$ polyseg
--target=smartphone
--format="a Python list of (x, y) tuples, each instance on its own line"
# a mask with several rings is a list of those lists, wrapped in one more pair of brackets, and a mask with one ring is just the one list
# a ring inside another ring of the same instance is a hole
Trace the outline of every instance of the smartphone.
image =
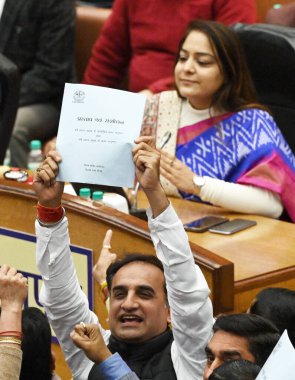
[(245, 229), (253, 226), (257, 224), (257, 222), (255, 221), (243, 219), (234, 219), (232, 220), (227, 222), (222, 224), (223, 225), (216, 226), (209, 229), (210, 232), (228, 235), (241, 231)]
[(216, 226), (222, 223), (228, 222), (228, 218), (216, 216), (207, 216), (202, 218), (201, 218), (188, 223), (184, 225), (185, 230), (195, 232), (203, 232), (207, 231), (210, 227)]

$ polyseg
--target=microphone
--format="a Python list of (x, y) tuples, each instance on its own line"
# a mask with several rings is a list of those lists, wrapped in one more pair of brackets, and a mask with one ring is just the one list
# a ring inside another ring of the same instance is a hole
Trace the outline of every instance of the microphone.
[[(137, 206), (137, 200), (138, 192), (140, 187), (140, 183), (138, 181), (134, 189), (133, 196), (133, 200), (132, 205), (130, 210), (130, 214), (138, 217), (142, 219), (147, 220), (146, 211), (145, 209), (138, 209)], [(166, 131), (164, 135), (161, 140), (160, 147), (159, 149), (163, 149), (169, 141), (171, 137), (172, 133), (170, 131)]]

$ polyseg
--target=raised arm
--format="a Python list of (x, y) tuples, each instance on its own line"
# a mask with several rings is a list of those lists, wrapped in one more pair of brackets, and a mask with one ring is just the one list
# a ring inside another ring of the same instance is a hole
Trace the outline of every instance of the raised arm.
[[(88, 323), (98, 323), (97, 317), (89, 310), (88, 301), (80, 286), (78, 281), (69, 246), (68, 222), (61, 204), (61, 200), (64, 184), (55, 180), (58, 170), (58, 165), (62, 158), (53, 150), (36, 172), (34, 179), (34, 187), (39, 202), (37, 206), (38, 216), (36, 223), (37, 247), (37, 264), (43, 279), (43, 284), (40, 295), (40, 300), (44, 307), (51, 325), (54, 329), (73, 374), (74, 379), (86, 380), (93, 363), (85, 356), (84, 352), (77, 348), (70, 338), (70, 333), (76, 324), (81, 322)], [(104, 339), (108, 341), (109, 333), (101, 329)]]
[(157, 255), (163, 264), (167, 286), (169, 304), (171, 309), (173, 332), (175, 342), (172, 346), (172, 358), (178, 379), (202, 379), (205, 362), (205, 348), (211, 333), (213, 321), (212, 306), (209, 297), (210, 292), (205, 279), (199, 267), (195, 265), (187, 237), (182, 225), (173, 208), (170, 204), (159, 182), (159, 173), (160, 153), (152, 147), (152, 139), (148, 137), (141, 137), (136, 141), (137, 145), (133, 152), (137, 177), (148, 198), (152, 212), (148, 212), (151, 234), (156, 250)]
[(1, 306), (0, 329), (0, 365), (1, 369), (0, 376), (0, 380), (18, 380), (20, 375), (22, 355), (21, 346), (22, 330), (21, 326), (22, 308), (23, 304), (28, 292), (27, 280), (21, 273), (17, 273), (16, 269), (7, 265), (3, 265), (0, 269), (0, 294)]

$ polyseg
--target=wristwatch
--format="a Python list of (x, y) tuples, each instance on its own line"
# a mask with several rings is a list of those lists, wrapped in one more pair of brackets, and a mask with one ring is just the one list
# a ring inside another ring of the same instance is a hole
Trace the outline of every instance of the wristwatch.
[(201, 189), (205, 184), (205, 178), (201, 176), (195, 175), (193, 178), (193, 182), (194, 186), (198, 188), (199, 192)]

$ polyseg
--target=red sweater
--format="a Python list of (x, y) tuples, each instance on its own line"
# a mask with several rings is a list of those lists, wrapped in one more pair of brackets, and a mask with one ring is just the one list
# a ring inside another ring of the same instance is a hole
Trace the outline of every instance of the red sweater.
[(112, 13), (106, 22), (93, 48), (92, 54), (84, 75), (84, 83), (114, 88), (119, 88), (129, 66), (129, 90), (137, 92), (148, 87), (153, 93), (166, 90), (171, 82), (179, 42), (186, 30), (187, 25), (191, 20), (199, 18), (209, 20), (216, 20), (228, 25), (238, 22), (251, 23), (256, 22), (256, 6), (254, 0), (115, 0)]

